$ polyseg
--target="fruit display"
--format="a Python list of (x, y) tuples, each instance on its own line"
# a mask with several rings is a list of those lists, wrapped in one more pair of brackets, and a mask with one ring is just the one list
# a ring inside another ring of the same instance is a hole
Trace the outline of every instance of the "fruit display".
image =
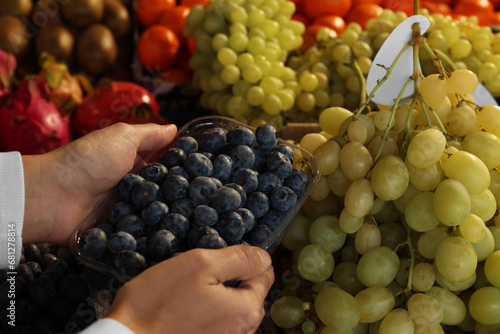
[[(499, 203), (498, 188), (500, 157), (500, 144), (497, 119), (500, 114), (500, 106), (478, 104), (472, 94), (480, 81), (475, 73), (466, 69), (446, 70), (445, 64), (429, 48), (425, 49), (439, 74), (423, 75), (415, 59), (421, 59), (421, 49), (413, 46), (423, 42), (419, 25), (407, 25), (402, 49), (390, 56), (395, 44), (384, 45), (380, 51), (387, 62), (373, 90), (361, 107), (351, 110), (339, 106), (326, 108), (318, 115), (322, 133), (309, 133), (300, 140), (299, 145), (314, 155), (320, 167), (321, 178), (305, 203), (298, 218), (282, 241), (286, 262), (282, 262), (281, 294), (274, 298), (270, 311), (271, 319), (287, 333), (442, 333), (446, 330), (456, 332), (497, 333), (500, 325), (498, 267), (492, 269), (500, 253), (497, 207)], [(389, 95), (379, 94), (385, 84), (389, 85)], [(377, 101), (377, 110), (370, 110), (371, 99)], [(398, 73), (393, 72), (399, 61), (403, 61)], [(424, 27), (425, 18), (413, 18)], [(404, 81), (396, 85), (398, 75)]]

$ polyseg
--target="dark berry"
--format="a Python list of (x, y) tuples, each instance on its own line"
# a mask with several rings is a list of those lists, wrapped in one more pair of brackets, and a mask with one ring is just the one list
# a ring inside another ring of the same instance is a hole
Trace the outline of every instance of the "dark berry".
[(134, 250), (145, 257), (148, 257), (148, 238), (146, 237), (141, 237), (136, 239), (136, 250)]
[(146, 181), (148, 181), (161, 185), (165, 179), (168, 172), (168, 170), (166, 166), (158, 162), (151, 162), (145, 166), (141, 169), (139, 175), (143, 177)]
[(213, 171), (213, 165), (211, 160), (205, 155), (198, 152), (196, 152), (189, 155), (186, 160), (184, 167), (192, 179), (198, 176), (211, 176)]
[(170, 213), (175, 213), (180, 214), (189, 219), (191, 218), (193, 213), (196, 206), (193, 201), (189, 198), (184, 198), (176, 201), (171, 204), (170, 209)]
[(285, 178), (289, 176), (292, 170), (292, 164), (289, 158), (285, 155), (277, 151), (272, 151), (268, 153), (266, 160), (266, 166), (267, 170), (276, 174), (281, 178)]
[(24, 249), (25, 261), (28, 262), (32, 261), (33, 262), (39, 262), (41, 258), (42, 255), (40, 250), (37, 244), (33, 243), (23, 244)]
[(293, 190), (298, 196), (298, 197), (302, 196), (302, 195), (307, 188), (309, 184), (309, 180), (307, 176), (302, 170), (297, 168), (293, 168), (291, 174), (285, 179), (284, 184), (286, 186)]
[(157, 200), (157, 195), (159, 191), (159, 185), (155, 183), (149, 181), (145, 181), (135, 186), (132, 190), (132, 201), (135, 207), (139, 210), (143, 209), (149, 205), (154, 201)]
[(233, 211), (240, 207), (241, 199), (240, 195), (237, 190), (232, 188), (224, 186), (220, 188), (213, 191), (210, 198), (209, 205), (215, 209), (219, 213), (227, 212), (229, 211)]
[(257, 145), (258, 143), (262, 149), (267, 150), (274, 148), (276, 146), (278, 138), (278, 134), (276, 130), (272, 125), (268, 124), (261, 124), (256, 128), (255, 133)]
[(87, 282), (83, 279), (75, 274), (71, 274), (63, 277), (59, 283), (59, 290), (63, 296), (69, 300), (74, 302), (79, 303), (85, 300), (85, 299), (89, 293), (89, 288), (88, 290)]
[(129, 233), (122, 231), (118, 231), (111, 236), (108, 241), (108, 247), (109, 251), (113, 254), (117, 253), (122, 250), (128, 249), (131, 250), (135, 250), (137, 242), (135, 238)]
[(173, 175), (167, 177), (162, 186), (161, 191), (165, 200), (169, 203), (173, 202), (182, 198), (187, 198), (187, 192), (189, 185), (189, 181), (185, 177), (178, 175)]
[(249, 146), (245, 145), (237, 145), (232, 148), (230, 152), (230, 157), (233, 162), (233, 169), (244, 168), (250, 168), (254, 165), (255, 159), (254, 151)]
[(237, 241), (237, 240), (241, 239), (245, 232), (245, 225), (243, 220), (241, 216), (234, 211), (231, 211), (220, 214), (218, 222), (214, 226), (214, 227), (222, 238), (228, 243)]
[(257, 191), (263, 192), (267, 195), (269, 195), (272, 190), (277, 187), (282, 185), (282, 179), (276, 174), (272, 172), (265, 172), (261, 174), (259, 174)]
[(196, 247), (198, 241), (202, 236), (211, 234), (218, 235), (219, 235), (217, 231), (213, 227), (205, 226), (196, 226), (194, 227), (193, 227), (189, 230), (187, 238), (188, 246), (192, 248)]
[(118, 222), (116, 226), (116, 231), (122, 231), (126, 232), (130, 234), (135, 238), (143, 236), (146, 230), (146, 226), (140, 217), (136, 215), (129, 215), (121, 218)]
[(200, 238), (196, 246), (197, 248), (214, 249), (219, 249), (223, 248), (227, 246), (227, 244), (223, 238), (217, 235), (210, 234), (212, 235), (205, 235)]
[(249, 209), (245, 208), (239, 208), (234, 211), (237, 213), (241, 216), (245, 225), (245, 233), (249, 232), (256, 225), (256, 221), (254, 216), (252, 212)]
[(139, 175), (129, 173), (124, 176), (119, 182), (117, 186), (118, 195), (120, 200), (125, 202), (132, 203), (131, 192), (132, 194), (132, 189), (138, 184), (146, 181), (144, 178)]
[(132, 277), (136, 276), (146, 269), (146, 259), (140, 254), (134, 251), (130, 250), (122, 250), (115, 255), (114, 260), (114, 267), (121, 273), (128, 276)]
[(233, 164), (232, 160), (229, 156), (224, 154), (219, 154), (221, 155), (216, 156), (214, 160), (213, 161), (213, 171), (212, 176), (218, 179), (222, 182), (225, 183), (229, 181), (230, 179), (231, 172), (233, 171)]
[(135, 214), (135, 209), (133, 205), (129, 203), (121, 201), (120, 201), (116, 203), (115, 203), (111, 209), (109, 213), (109, 220), (111, 223), (115, 223), (121, 218), (124, 216), (128, 215)]
[[(84, 232), (80, 240), (80, 245), (82, 249), (82, 253), (91, 258), (95, 260), (99, 260), (103, 257), (107, 250), (107, 244), (108, 240), (106, 235), (104, 231), (100, 229), (96, 228), (92, 228)], [(56, 259), (51, 259), (50, 262), (47, 259), (47, 266)], [(43, 265), (41, 268), (45, 270)]]
[(285, 144), (280, 144), (278, 145), (271, 150), (273, 151), (277, 151), (287, 156), (292, 164), (293, 164), (295, 156), (294, 153), (293, 149), (289, 146)]
[(227, 141), (230, 145), (234, 146), (239, 145), (246, 145), (252, 148), (254, 147), (256, 142), (256, 138), (254, 132), (250, 129), (246, 127), (242, 126), (237, 126), (228, 131), (227, 136)]
[(17, 276), (21, 277), (29, 284), (34, 278), (34, 276), (29, 266), (25, 264), (19, 264), (16, 268)]
[[(39, 263), (37, 262), (30, 261), (25, 263), (30, 269), (32, 273), (34, 278), (35, 278), (39, 277), (42, 273), (42, 269)], [(1, 279), (0, 281), (2, 281)]]
[(169, 169), (175, 166), (183, 166), (188, 154), (183, 150), (183, 149), (175, 147), (166, 151), (160, 160), (160, 163), (164, 165)]
[(95, 225), (95, 227), (100, 229), (103, 230), (108, 238), (115, 232), (115, 226), (109, 223), (106, 222)]
[(175, 166), (171, 167), (168, 172), (167, 175), (167, 176), (178, 175), (182, 176), (188, 180), (190, 179), (190, 178), (186, 170), (182, 167), (185, 164), (182, 164), (182, 166)]
[(177, 251), (178, 245), (177, 239), (173, 233), (167, 230), (158, 230), (151, 235), (148, 242), (148, 252), (152, 258), (152, 259), (161, 261), (169, 258)]
[(47, 277), (42, 276), (34, 280), (33, 280), (29, 286), (29, 292), (31, 299), (36, 306), (41, 307), (48, 307), (56, 298), (58, 291), (57, 286)]
[(297, 201), (297, 195), (294, 191), (289, 188), (285, 186), (280, 186), (272, 191), (269, 198), (271, 206), (273, 209), (281, 213), (286, 213), (293, 208)]
[(253, 214), (256, 219), (258, 219), (266, 214), (270, 207), (270, 201), (267, 195), (261, 192), (256, 191), (248, 195), (247, 200), (244, 207), (250, 210)]
[(226, 143), (227, 135), (227, 131), (222, 128), (212, 128), (205, 131), (200, 137), (198, 142), (200, 150), (209, 152), (214, 153), (218, 152)]
[(169, 213), (169, 207), (164, 203), (159, 201), (155, 201), (150, 204), (150, 205), (143, 209), (141, 213), (141, 217), (143, 221), (146, 225), (154, 225), (160, 222), (163, 217), (167, 214)]
[(245, 241), (249, 243), (250, 245), (255, 246), (259, 246), (269, 237), (272, 232), (270, 228), (266, 225), (259, 224), (254, 227), (249, 233), (245, 235)]
[(266, 170), (266, 162), (267, 151), (261, 149), (255, 148), (254, 147), (253, 151), (255, 159), (252, 169), (260, 173)]
[(268, 226), (273, 232), (281, 223), (282, 219), (282, 213), (281, 215), (278, 211), (271, 209), (266, 213), (266, 214), (259, 219), (258, 223), (261, 224)]
[(242, 208), (245, 203), (247, 197), (245, 189), (240, 185), (236, 183), (226, 183), (225, 186), (236, 190), (239, 193), (241, 200), (240, 208), (241, 206)]
[(181, 149), (188, 155), (198, 150), (198, 142), (193, 137), (189, 136), (184, 136), (186, 137), (182, 137), (176, 142), (175, 146)]
[[(42, 269), (42, 271), (46, 269), (49, 264), (53, 261), (57, 259), (57, 257), (53, 254), (49, 253), (44, 255), (43, 255), (41, 260), (40, 262), (40, 266)], [(82, 248), (83, 251), (83, 245), (82, 243), (83, 239), (84, 238), (80, 239), (80, 245)], [(107, 238), (106, 238), (106, 242), (105, 251), (107, 247)], [(83, 253), (87, 255), (84, 250)], [(106, 234), (104, 234), (105, 238), (106, 236)]]
[(198, 225), (205, 226), (212, 226), (217, 222), (218, 218), (218, 211), (213, 208), (209, 206), (205, 205), (199, 205), (199, 206), (195, 208), (193, 215), (195, 221)]
[(258, 177), (259, 173), (251, 169), (247, 168), (239, 168), (241, 169), (234, 170), (231, 175), (231, 183), (235, 183), (241, 185), (247, 193), (253, 192), (257, 189), (258, 183)]
[(178, 243), (182, 243), (186, 239), (188, 231), (190, 226), (189, 221), (186, 217), (180, 214), (176, 213), (170, 213), (163, 218), (159, 227), (163, 230), (167, 230), (171, 232), (177, 239)]
[(202, 176), (198, 176), (193, 179), (190, 184), (188, 188), (188, 195), (196, 206), (209, 203), (210, 196), (212, 195), (213, 191), (217, 189), (217, 185), (216, 184), (211, 177)]

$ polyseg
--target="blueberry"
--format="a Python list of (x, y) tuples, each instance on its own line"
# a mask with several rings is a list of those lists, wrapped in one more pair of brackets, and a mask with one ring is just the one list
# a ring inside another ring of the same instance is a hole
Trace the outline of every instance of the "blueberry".
[(260, 224), (254, 227), (246, 236), (245, 234), (245, 241), (249, 243), (250, 245), (255, 246), (260, 246), (269, 236), (272, 232), (270, 228), (266, 225)]
[[(92, 228), (86, 231), (85, 231), (80, 240), (80, 245), (82, 249), (82, 253), (91, 258), (95, 260), (100, 260), (104, 255), (106, 253), (108, 240), (106, 234), (103, 230), (96, 228)], [(50, 262), (46, 260), (47, 265), (56, 259), (51, 258)], [(41, 268), (45, 270), (44, 266)]]
[(285, 178), (289, 176), (292, 170), (292, 164), (289, 158), (285, 155), (280, 152), (276, 151), (272, 151), (268, 153), (266, 160), (266, 164), (267, 170), (276, 174), (281, 178)]
[(103, 222), (105, 223), (100, 223), (96, 225), (95, 226), (95, 227), (100, 229), (103, 230), (108, 238), (115, 232), (115, 226), (107, 222)]
[(152, 259), (161, 261), (169, 258), (176, 252), (178, 247), (178, 243), (176, 238), (174, 234), (170, 231), (161, 229), (153, 233), (150, 237), (148, 243), (148, 251)]
[(237, 213), (241, 216), (245, 225), (245, 233), (249, 232), (256, 225), (256, 221), (254, 216), (252, 212), (249, 209), (245, 208), (239, 208), (234, 211)]
[(198, 176), (193, 179), (190, 184), (188, 188), (188, 196), (192, 199), (195, 206), (209, 203), (210, 196), (212, 195), (213, 191), (217, 189), (217, 186), (211, 177), (202, 176)]
[[(57, 259), (57, 257), (53, 254), (50, 253), (43, 255), (41, 260), (39, 264), (43, 271), (44, 270), (45, 270), (49, 264), (53, 261)], [(80, 238), (80, 245), (82, 248), (83, 250), (83, 243), (82, 245), (83, 238), (83, 236), (81, 240)], [(107, 247), (107, 237), (106, 240), (106, 244), (104, 253)], [(87, 255), (84, 250), (83, 253)], [(103, 235), (106, 236), (106, 234)], [(102, 257), (101, 255), (100, 259)]]
[(216, 155), (210, 152), (204, 151), (199, 151), (198, 153), (203, 155), (209, 159), (209, 160), (213, 162), (214, 158), (215, 160)]
[(223, 238), (217, 235), (205, 235), (200, 238), (196, 246), (197, 248), (214, 249), (219, 249), (223, 248), (227, 246), (227, 244)]
[(160, 222), (163, 217), (164, 216), (169, 213), (169, 207), (164, 203), (159, 201), (155, 201), (150, 204), (150, 205), (143, 209), (141, 213), (141, 217), (143, 221), (146, 225), (154, 225)]
[(122, 250), (129, 249), (135, 251), (137, 242), (135, 238), (129, 233), (122, 231), (118, 231), (111, 236), (108, 241), (108, 247), (109, 251), (113, 254), (117, 253)]
[(234, 146), (239, 145), (246, 145), (252, 148), (254, 147), (256, 142), (256, 138), (254, 132), (250, 129), (246, 127), (242, 126), (237, 126), (228, 131), (227, 136), (227, 141), (229, 144)]
[(255, 148), (253, 148), (253, 151), (255, 159), (252, 169), (256, 170), (258, 173), (262, 172), (266, 169), (266, 165), (265, 160), (266, 162), (267, 151), (261, 149)]
[(171, 175), (173, 176), (168, 176), (161, 187), (161, 191), (165, 200), (169, 203), (173, 202), (182, 198), (187, 198), (187, 192), (189, 185), (189, 181), (185, 177), (178, 175)]
[(141, 210), (150, 205), (153, 201), (157, 200), (157, 195), (160, 189), (158, 184), (149, 181), (145, 181), (135, 186), (132, 190), (132, 202), (137, 209)]
[(258, 219), (266, 214), (270, 207), (270, 201), (267, 195), (261, 192), (256, 191), (248, 195), (247, 200), (244, 207), (250, 210), (253, 214), (256, 219)]
[(193, 215), (195, 221), (198, 225), (205, 226), (212, 226), (217, 222), (218, 218), (218, 212), (213, 208), (209, 206), (205, 205), (200, 205), (195, 208)]
[(144, 256), (144, 257), (148, 257), (148, 238), (146, 237), (141, 237), (136, 239), (136, 247), (135, 251)]
[(273, 151), (277, 151), (287, 156), (292, 164), (293, 164), (295, 156), (294, 153), (293, 149), (289, 146), (285, 144), (280, 144), (278, 145), (271, 150)]
[(34, 276), (29, 266), (25, 264), (18, 264), (16, 268), (16, 271), (18, 276), (23, 278), (28, 284), (34, 279)]
[(178, 175), (182, 176), (188, 180), (190, 179), (190, 178), (186, 170), (181, 166), (174, 166), (170, 168), (167, 174), (167, 176)]
[(48, 307), (56, 298), (58, 291), (57, 286), (47, 277), (42, 276), (34, 280), (33, 280), (29, 286), (29, 294), (35, 306), (42, 307)]
[(45, 272), (54, 271), (61, 275), (61, 277), (67, 275), (71, 273), (71, 271), (67, 263), (67, 262), (60, 258), (58, 258), (50, 263), (45, 270)]
[(278, 134), (276, 130), (272, 125), (268, 124), (262, 124), (257, 127), (255, 131), (256, 141), (262, 148), (263, 149), (268, 150), (273, 148), (276, 146), (278, 138)]
[(253, 150), (249, 146), (245, 145), (238, 145), (233, 147), (230, 153), (230, 157), (233, 162), (233, 169), (244, 168), (251, 168), (254, 164), (255, 160), (255, 156)]
[(286, 213), (293, 208), (297, 201), (297, 194), (291, 189), (285, 186), (281, 186), (274, 189), (271, 193), (269, 198), (271, 206), (273, 209), (281, 213)]
[(128, 173), (130, 174), (126, 174), (118, 183), (117, 186), (117, 190), (120, 201), (129, 202), (127, 203), (132, 203), (131, 192), (132, 194), (132, 189), (138, 184), (146, 181), (142, 176), (135, 174)]
[(218, 222), (214, 226), (214, 227), (222, 238), (228, 243), (237, 241), (242, 238), (245, 232), (245, 225), (242, 217), (234, 211), (231, 211), (220, 214)]
[(241, 168), (236, 170), (231, 173), (231, 180), (230, 178), (231, 183), (235, 183), (241, 185), (247, 193), (253, 192), (257, 189), (258, 183), (258, 177), (259, 173), (251, 169), (247, 168)]
[(76, 274), (71, 274), (63, 277), (59, 283), (58, 287), (60, 292), (63, 296), (69, 300), (74, 302), (79, 303), (85, 300), (89, 293), (89, 288), (88, 290), (87, 282)]
[(30, 327), (24, 327), (24, 325), (29, 325), (34, 323), (40, 317), (40, 313), (37, 307), (34, 306), (32, 302), (26, 298), (16, 298), (15, 309), (16, 307), (16, 321), (15, 323), (16, 329), (10, 333), (16, 334), (23, 333), (28, 333), (30, 334), (36, 332), (35, 328), (31, 327), (31, 330), (27, 331), (22, 331), (18, 332), (17, 330), (23, 327), (28, 329)]
[(141, 168), (139, 175), (143, 177), (146, 181), (148, 181), (161, 185), (167, 176), (168, 170), (166, 166), (158, 162), (152, 162)]
[(226, 183), (225, 186), (236, 190), (239, 193), (241, 200), (240, 208), (241, 206), (242, 208), (245, 203), (247, 197), (245, 189), (240, 185), (236, 183)]
[(225, 183), (229, 181), (231, 173), (233, 170), (233, 164), (232, 160), (229, 156), (224, 154), (219, 154), (221, 155), (216, 156), (214, 160), (213, 161), (213, 171), (212, 176), (218, 179), (222, 182)]
[(140, 254), (134, 251), (130, 250), (122, 250), (115, 255), (114, 260), (114, 267), (121, 273), (132, 277), (136, 276), (146, 269), (146, 259)]
[(33, 262), (39, 262), (41, 258), (41, 252), (37, 244), (33, 243), (28, 243), (23, 245), (25, 258), (25, 261), (28, 262), (32, 261)]
[(189, 175), (193, 178), (199, 176), (211, 176), (213, 171), (213, 166), (212, 162), (208, 157), (201, 153), (196, 152), (189, 155), (186, 160), (184, 167)]
[[(34, 278), (35, 278), (39, 277), (42, 273), (42, 269), (39, 263), (37, 262), (30, 261), (25, 263), (30, 269), (32, 273)], [(1, 279), (0, 281), (2, 281)]]
[(189, 220), (181, 214), (175, 213), (170, 213), (163, 218), (159, 227), (163, 230), (167, 230), (171, 232), (177, 239), (178, 243), (182, 243), (186, 239), (190, 226)]
[(282, 179), (276, 174), (272, 172), (264, 172), (264, 173), (258, 175), (258, 184), (257, 191), (263, 192), (267, 195), (269, 195), (272, 190), (277, 187), (282, 185)]
[(146, 230), (146, 226), (140, 217), (136, 215), (128, 215), (121, 218), (118, 222), (116, 226), (116, 231), (122, 231), (126, 232), (130, 234), (135, 238), (143, 236)]
[(227, 137), (227, 130), (220, 128), (211, 128), (202, 133), (198, 142), (200, 150), (209, 152), (214, 153), (218, 152), (226, 143)]
[(131, 204), (127, 202), (119, 201), (114, 204), (109, 213), (108, 217), (110, 222), (116, 224), (117, 221), (124, 216), (132, 214), (135, 214), (135, 209)]
[(222, 187), (223, 185), (223, 183), (218, 179), (214, 177), (210, 177), (215, 184), (217, 189)]
[(198, 142), (193, 137), (189, 136), (185, 136), (185, 137), (178, 138), (180, 139), (176, 142), (175, 146), (181, 149), (188, 155), (198, 150)]
[(217, 231), (212, 227), (206, 226), (195, 226), (190, 229), (188, 233), (187, 240), (188, 246), (192, 248), (196, 247), (197, 244), (200, 238), (205, 235), (219, 235)]
[(273, 232), (280, 225), (282, 220), (282, 216), (278, 211), (271, 209), (266, 213), (266, 214), (259, 219), (258, 223), (261, 224), (268, 226)]
[(192, 200), (188, 198), (184, 198), (176, 201), (171, 204), (170, 209), (170, 213), (176, 213), (180, 214), (189, 219), (192, 217), (194, 210), (196, 206)]
[(166, 151), (160, 160), (160, 163), (167, 167), (167, 169), (169, 169), (175, 166), (182, 166), (187, 158), (187, 154), (184, 150), (180, 148), (174, 147)]
[(210, 198), (209, 205), (215, 209), (219, 213), (227, 212), (236, 210), (240, 206), (241, 202), (241, 197), (237, 190), (230, 187), (224, 187), (214, 190)]

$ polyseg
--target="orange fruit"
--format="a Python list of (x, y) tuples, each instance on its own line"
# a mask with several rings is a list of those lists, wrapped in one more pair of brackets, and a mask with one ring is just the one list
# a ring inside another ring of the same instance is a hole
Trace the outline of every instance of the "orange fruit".
[(352, 4), (352, 0), (305, 0), (303, 4), (304, 8), (304, 12), (308, 18), (313, 20), (321, 16), (326, 15), (337, 15), (343, 17), (347, 14), (350, 9)]
[(325, 16), (321, 16), (314, 20), (312, 24), (322, 25), (328, 27), (333, 30), (336, 31), (337, 34), (341, 34), (345, 30), (346, 26), (346, 24), (343, 18), (339, 16), (335, 15), (323, 15)]
[(186, 22), (186, 18), (190, 11), (190, 7), (182, 5), (178, 5), (164, 12), (161, 17), (159, 23), (160, 24), (172, 29), (177, 36), (181, 44), (185, 44), (186, 38), (183, 33), (183, 28)]
[(153, 25), (140, 34), (138, 45), (138, 54), (141, 64), (145, 67), (153, 71), (164, 71), (170, 68), (175, 63), (180, 46), (180, 42), (176, 35), (171, 29), (161, 25)]
[(167, 10), (173, 8), (176, 4), (176, 0), (138, 0), (136, 4), (135, 11), (139, 25), (144, 28), (146, 28), (156, 24), (158, 24), (162, 14)]
[(376, 4), (365, 2), (367, 3), (361, 3), (355, 6), (349, 13), (346, 18), (348, 23), (352, 22), (356, 22), (361, 25), (362, 28), (365, 29), (367, 21), (371, 18), (379, 18), (382, 13), (384, 9), (380, 6)]

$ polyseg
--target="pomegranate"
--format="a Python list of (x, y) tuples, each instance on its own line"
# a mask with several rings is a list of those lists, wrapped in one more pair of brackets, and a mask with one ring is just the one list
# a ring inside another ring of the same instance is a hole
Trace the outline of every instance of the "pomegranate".
[(12, 86), (12, 80), (17, 66), (17, 62), (15, 56), (11, 54), (0, 49), (0, 105), (6, 96), (10, 94)]
[(18, 151), (22, 154), (37, 154), (47, 152), (66, 144), (70, 141), (70, 126), (69, 117), (61, 115), (56, 104), (48, 99), (45, 93), (45, 87), (39, 84), (34, 77), (30, 76), (23, 79), (14, 95), (10, 99), (6, 99), (0, 110), (0, 145), (4, 151)]
[(97, 87), (95, 91), (85, 97), (76, 110), (72, 117), (72, 129), (75, 136), (78, 137), (95, 130), (100, 129), (118, 122), (123, 122), (131, 124), (151, 123), (166, 124), (171, 123), (160, 115), (160, 108), (158, 102), (151, 92), (139, 85), (132, 82), (124, 81), (108, 81), (104, 85)]

